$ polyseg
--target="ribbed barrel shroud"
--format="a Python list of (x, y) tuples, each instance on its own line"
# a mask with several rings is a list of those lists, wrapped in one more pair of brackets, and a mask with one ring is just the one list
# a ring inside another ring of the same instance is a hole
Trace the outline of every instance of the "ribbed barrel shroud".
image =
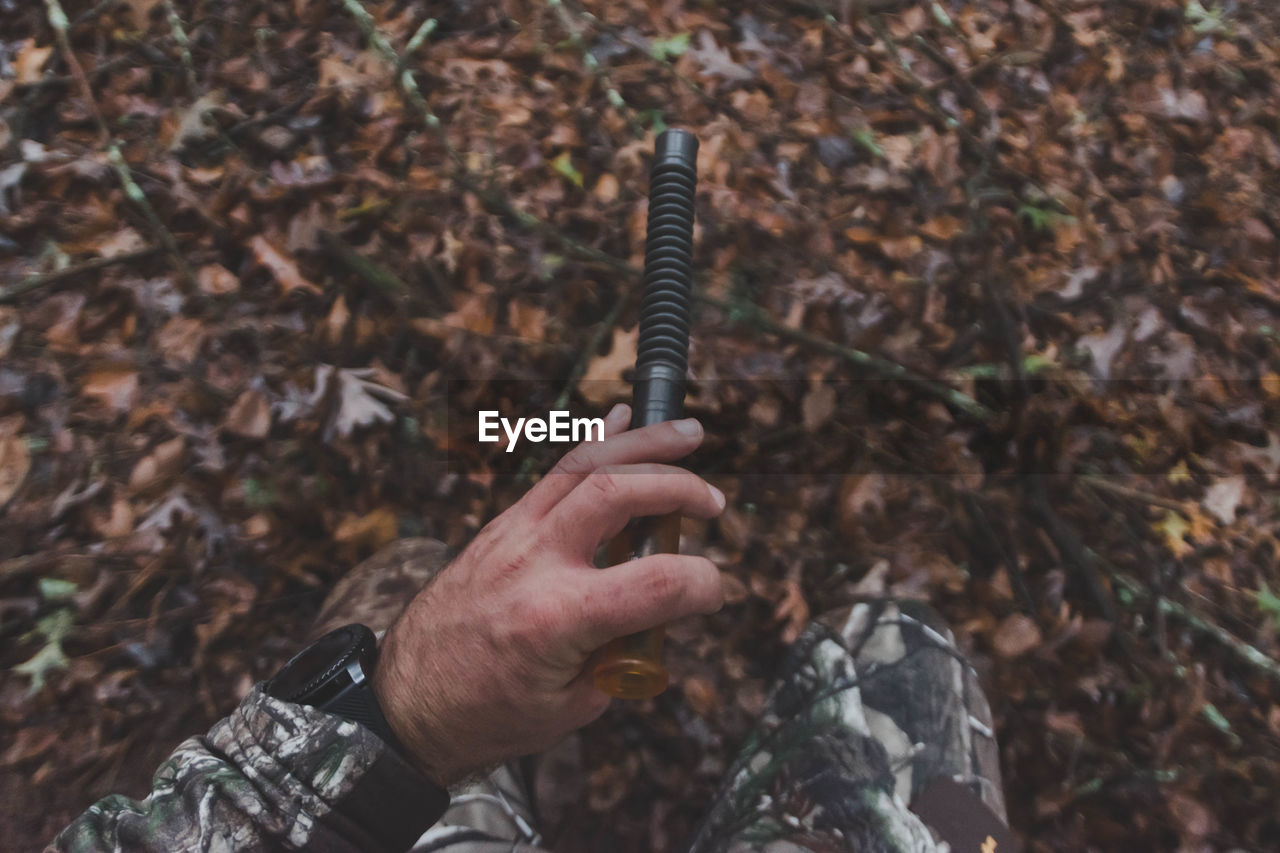
[(669, 129), (658, 137), (651, 172), (643, 296), (633, 394), (633, 428), (680, 418), (683, 410), (684, 381), (687, 368), (691, 311), (692, 264), (697, 138), (685, 130)]

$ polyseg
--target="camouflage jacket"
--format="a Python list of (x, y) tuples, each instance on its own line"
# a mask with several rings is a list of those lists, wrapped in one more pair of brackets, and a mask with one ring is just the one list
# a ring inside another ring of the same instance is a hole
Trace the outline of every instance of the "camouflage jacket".
[(431, 783), (366, 728), (314, 708), (282, 702), (264, 694), (260, 685), (226, 718), (217, 723), (205, 736), (186, 739), (156, 772), (150, 794), (139, 802), (116, 794), (97, 802), (58, 835), (48, 851), (255, 851), (301, 849), (324, 851), (407, 850), (438, 816), (429, 809)]

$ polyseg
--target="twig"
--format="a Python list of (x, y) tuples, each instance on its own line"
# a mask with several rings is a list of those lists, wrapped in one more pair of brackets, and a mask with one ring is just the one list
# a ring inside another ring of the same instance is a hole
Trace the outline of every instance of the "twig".
[[(366, 282), (383, 292), (402, 298), (421, 293), (420, 289), (413, 288), (392, 270), (362, 255), (338, 236), (330, 232), (321, 231), (320, 237), (323, 243), (343, 265)], [(513, 335), (479, 332), (432, 318), (415, 318), (421, 322), (433, 324), (439, 328), (453, 330), (489, 340), (509, 342), (548, 350), (559, 351), (566, 348), (561, 345)], [(442, 306), (433, 298), (429, 296), (430, 308), (437, 315), (443, 312)], [(564, 408), (562, 403), (555, 408)]]
[(614, 83), (611, 75), (599, 62), (589, 49), (573, 16), (565, 7), (561, 0), (546, 0), (547, 4), (551, 7), (568, 34), (571, 42), (578, 50), (586, 66), (605, 88), (607, 101), (622, 113), (636, 138), (644, 136), (644, 129)]
[(1118, 621), (1113, 601), (1103, 583), (1093, 558), (1077, 534), (1061, 519), (1053, 508), (1043, 482), (1043, 477), (1033, 474), (1026, 477), (1025, 490), (1028, 495), (1028, 510), (1036, 517), (1063, 559), (1074, 566), (1105, 619), (1113, 624)]
[(379, 290), (397, 299), (404, 299), (421, 294), (425, 296), (428, 310), (437, 316), (446, 310), (439, 283), (433, 279), (433, 288), (413, 288), (390, 269), (362, 255), (339, 236), (327, 231), (322, 231), (319, 236), (326, 248), (333, 253), (337, 260), (359, 277)]
[[(867, 19), (873, 31), (884, 45), (893, 61), (890, 66), (894, 71), (896, 76), (905, 83), (911, 92), (921, 97), (927, 105), (930, 113), (947, 127), (955, 130), (966, 145), (979, 159), (984, 161), (989, 157), (984, 145), (958, 118), (948, 113), (926, 84), (915, 72), (901, 54), (898, 46), (879, 15), (872, 13)], [(856, 40), (849, 34), (850, 41), (856, 45)]]
[(1135, 554), (1144, 562), (1155, 567), (1155, 580), (1151, 612), (1157, 646), (1162, 656), (1169, 657), (1166, 640), (1167, 634), (1166, 613), (1158, 606), (1165, 596), (1166, 567), (1164, 563), (1153, 554), (1148, 542), (1143, 539), (1132, 521), (1132, 516), (1140, 512), (1137, 508), (1126, 503), (1120, 504), (1120, 512), (1116, 513), (1113, 508), (1101, 495), (1101, 490), (1085, 489), (1083, 495), (1091, 504), (1105, 514), (1115, 518), (1120, 528), (1128, 538)]
[(1017, 596), (1025, 613), (1038, 623), (1042, 622), (1037, 612), (1036, 602), (1027, 585), (1025, 577), (1018, 563), (1016, 548), (1006, 542), (1009, 532), (1006, 526), (1002, 531), (1003, 536), (995, 530), (982, 504), (974, 492), (966, 490), (962, 495), (967, 511), (979, 533), (988, 540), (996, 552), (997, 558), (1005, 565), (1012, 590)]
[(142, 190), (133, 178), (130, 168), (120, 152), (118, 145), (113, 141), (108, 148), (108, 157), (120, 180), (127, 196), (141, 211), (179, 274), (179, 283), (185, 294), (189, 296), (198, 292), (195, 278), (169, 229), (160, 218)]
[[(921, 51), (955, 80), (964, 100), (968, 101), (981, 130), (978, 135), (944, 110), (933, 89), (922, 81), (908, 65), (880, 17), (873, 13), (869, 18), (871, 26), (901, 70), (911, 88), (937, 117), (956, 130), (962, 142), (979, 162), (966, 186), (969, 203), (968, 224), (965, 230), (965, 239), (979, 244), (985, 249), (986, 267), (980, 276), (982, 290), (992, 309), (992, 323), (1000, 338), (1020, 396), (1014, 407), (1014, 420), (1021, 417), (1021, 405), (1032, 392), (1024, 367), (1020, 335), (1007, 303), (1017, 304), (1016, 295), (1006, 286), (1007, 295), (997, 291), (1001, 276), (989, 244), (982, 239), (989, 229), (985, 205), (998, 196), (991, 193), (990, 175), (994, 169), (1012, 176), (1025, 185), (1034, 183), (1029, 177), (1006, 168), (994, 141), (989, 139), (992, 129), (998, 129), (998, 124), (978, 90), (937, 47), (919, 35), (913, 41)], [(935, 0), (924, 3), (938, 23), (963, 42), (966, 38)]]
[(50, 273), (32, 275), (9, 287), (0, 290), (0, 304), (8, 304), (16, 301), (21, 296), (29, 292), (61, 283), (116, 265), (125, 264), (154, 256), (161, 251), (153, 246), (135, 252), (100, 258)]
[(448, 138), (440, 121), (422, 94), (412, 73), (403, 66), (402, 60), (377, 27), (376, 21), (359, 0), (343, 0), (343, 5), (354, 18), (368, 41), (398, 73), (394, 75), (396, 82), (428, 128), (434, 131), (451, 162), (461, 173), (466, 171), (465, 162), (461, 154)]
[(731, 316), (735, 313), (745, 312), (749, 322), (770, 333), (831, 355), (884, 378), (904, 382), (970, 415), (988, 421), (996, 416), (994, 411), (962, 392), (925, 377), (900, 364), (864, 351), (842, 345), (775, 322), (756, 306), (749, 304), (741, 308), (703, 294), (695, 294), (695, 300), (713, 307)]
[[(819, 15), (831, 23), (839, 24), (839, 22), (829, 10), (815, 0), (808, 0), (804, 2), (797, 0), (783, 0), (779, 5), (783, 8), (789, 8)], [(902, 0), (860, 0), (854, 4), (854, 10), (861, 14), (867, 14), (877, 12), (892, 12), (900, 10), (903, 5)]]
[(973, 78), (994, 67), (1001, 66), (1008, 66), (1013, 67), (1027, 65), (1036, 65), (1044, 59), (1043, 52), (1031, 50), (1014, 50), (990, 56), (973, 63), (969, 68), (962, 72), (958, 71), (933, 83), (928, 84), (926, 88), (928, 92), (934, 93), (955, 82), (962, 77), (971, 85)]
[(1081, 475), (1079, 479), (1091, 487), (1139, 502), (1175, 511), (1185, 515), (1189, 514), (1191, 508), (1188, 502), (1167, 498), (1151, 493), (1114, 483), (1099, 475)]
[(175, 41), (179, 47), (180, 57), (185, 73), (189, 94), (194, 97), (198, 89), (195, 69), (190, 47), (190, 43), (181, 19), (171, 0), (163, 0), (164, 7), (171, 32)]
[[(957, 67), (936, 47), (926, 39), (918, 35), (914, 39), (914, 43), (931, 59), (948, 74), (953, 78), (970, 103), (980, 124), (989, 130), (993, 124), (993, 118), (989, 108), (969, 78), (961, 73)], [(921, 89), (932, 99), (932, 95), (926, 83)]]
[(438, 27), (438, 21), (434, 18), (429, 18), (423, 22), (415, 32), (406, 45), (402, 60), (407, 61), (418, 48)]
[[(999, 160), (997, 153), (956, 117), (947, 112), (936, 95), (936, 87), (925, 83), (915, 72), (902, 55), (895, 41), (875, 8), (878, 4), (864, 0), (866, 19), (875, 34), (884, 45), (892, 60), (889, 66), (891, 70), (927, 107), (927, 112), (945, 126), (956, 131), (962, 144), (984, 165), (993, 161), (1007, 175), (1025, 184), (1036, 184), (1029, 176), (1009, 167)], [(840, 25), (833, 16), (818, 8), (828, 26), (833, 28), (857, 51), (863, 52), (865, 48), (850, 31)], [(989, 114), (984, 102), (973, 105), (976, 114), (981, 116), (984, 110)], [(953, 26), (950, 31), (960, 34)]]
[(408, 41), (404, 50), (400, 57), (396, 70), (397, 74), (403, 73), (412, 56), (421, 45), (438, 27), (438, 20), (434, 18), (429, 18), (421, 24)]
[(268, 113), (240, 121), (225, 129), (224, 135), (229, 138), (233, 138), (257, 127), (274, 123), (287, 116), (291, 116), (304, 106), (314, 95), (314, 89), (313, 85), (308, 85), (302, 95), (287, 104)]
[(101, 0), (101, 2), (79, 14), (75, 19), (70, 22), (70, 26), (74, 27), (95, 18), (112, 6), (119, 0)]
[(382, 292), (402, 296), (407, 294), (410, 288), (399, 276), (389, 269), (361, 255), (339, 237), (329, 232), (321, 232), (320, 239), (340, 262), (361, 278)]
[(58, 0), (44, 0), (49, 22), (55, 32), (55, 37), (72, 76), (81, 90), (81, 94), (91, 111), (104, 143), (110, 136), (109, 130), (93, 95), (90, 83), (71, 46), (68, 35), (70, 23), (64, 10)]
[[(1156, 606), (1164, 613), (1182, 621), (1195, 630), (1214, 639), (1250, 666), (1280, 682), (1280, 662), (1276, 660), (1185, 606), (1166, 597), (1159, 597)], [(1105, 566), (1115, 582), (1136, 599), (1150, 604), (1155, 597), (1141, 582), (1124, 572), (1090, 550), (1091, 556)]]
[[(78, 85), (78, 79), (70, 74), (42, 78), (28, 83), (16, 83), (15, 89), (29, 98), (39, 93), (45, 89)], [(85, 72), (87, 76), (94, 79), (115, 70), (129, 65), (132, 60), (131, 55), (125, 55), (114, 57), (97, 65), (91, 71)]]

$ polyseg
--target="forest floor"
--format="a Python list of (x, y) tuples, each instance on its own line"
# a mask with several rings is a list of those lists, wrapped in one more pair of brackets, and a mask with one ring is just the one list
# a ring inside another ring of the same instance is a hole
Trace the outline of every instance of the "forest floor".
[(809, 617), (869, 590), (927, 598), (948, 618), (986, 685), (996, 713), (1011, 823), (1030, 851), (1280, 849), (1280, 10), (1265, 0), (779, 0), (754, 4), (435, 0), (0, 0), (0, 830), (8, 848), (36, 848), (100, 795), (144, 793), (151, 770), (184, 737), (204, 730), (296, 649), (328, 588), (353, 564), (397, 536), (429, 535), (459, 547), (553, 461), (557, 450), (508, 454), (474, 439), (476, 409), (538, 415), (566, 393), (569, 410), (597, 415), (628, 393), (653, 136), (676, 124), (699, 135), (698, 284), (689, 405), (710, 435), (690, 464), (730, 495), (724, 518), (685, 526), (685, 548), (711, 555), (738, 583), (724, 612), (671, 629), (672, 689), (651, 703), (618, 706), (559, 750), (541, 773), (549, 836), (560, 851), (680, 849), (763, 701), (775, 664)]

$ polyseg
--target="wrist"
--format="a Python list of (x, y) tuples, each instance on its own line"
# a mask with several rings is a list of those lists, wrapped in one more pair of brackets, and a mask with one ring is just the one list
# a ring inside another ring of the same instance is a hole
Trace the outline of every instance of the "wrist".
[(395, 643), (389, 634), (384, 638), (377, 665), (370, 680), (370, 685), (391, 731), (402, 746), (407, 760), (432, 782), (446, 789), (465, 776), (465, 771), (458, 770), (441, 743), (443, 733), (431, 711), (432, 699), (412, 687), (413, 681), (399, 667), (399, 661), (395, 654)]
[(412, 788), (427, 792), (424, 803), (434, 822), (448, 807), (449, 797), (441, 775), (418, 771), (420, 750), (414, 750), (401, 741), (381, 705), (384, 699), (375, 688), (374, 677), (379, 668), (377, 642), (373, 633), (364, 625), (352, 624), (331, 631), (298, 653), (261, 687), (263, 694), (273, 700), (316, 709), (332, 725), (337, 725), (334, 717), (359, 724), (362, 730), (353, 732), (347, 722), (334, 731), (344, 731), (351, 750), (363, 750), (371, 759), (379, 748), (383, 750), (369, 770), (376, 779), (412, 778)]

